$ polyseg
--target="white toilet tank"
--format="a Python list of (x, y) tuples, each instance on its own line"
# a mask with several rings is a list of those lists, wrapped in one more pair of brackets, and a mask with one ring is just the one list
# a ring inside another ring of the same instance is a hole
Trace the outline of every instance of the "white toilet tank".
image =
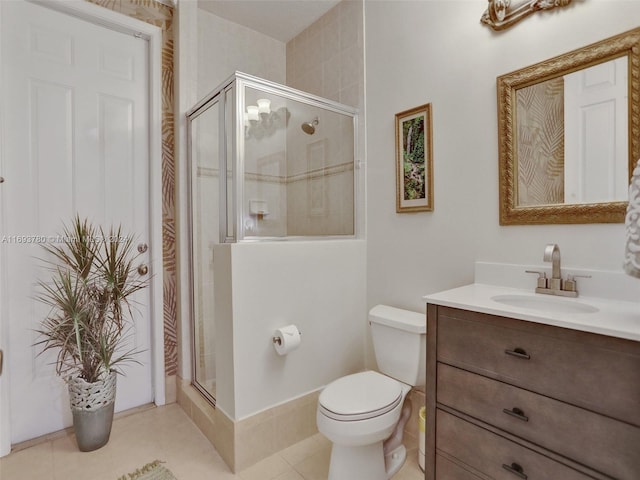
[(377, 363), (380, 372), (406, 384), (414, 386), (424, 386), (426, 378), (426, 315), (384, 305), (377, 305), (369, 311), (369, 320)]

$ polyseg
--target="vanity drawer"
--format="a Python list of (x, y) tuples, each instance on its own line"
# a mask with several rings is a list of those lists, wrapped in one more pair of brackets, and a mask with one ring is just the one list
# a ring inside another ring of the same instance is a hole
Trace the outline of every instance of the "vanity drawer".
[[(528, 322), (461, 310), (440, 307), (438, 311), (437, 340), (437, 361), (461, 368), (499, 380), (640, 426), (640, 342), (636, 342)], [(617, 392), (608, 396), (606, 392)]]
[[(547, 457), (448, 413), (438, 409), (436, 416), (436, 439), (438, 451), (455, 458), (474, 469), (495, 480), (517, 480), (522, 477), (531, 480), (586, 480), (592, 478)], [(437, 476), (438, 480), (444, 480), (448, 477)]]
[(443, 364), (438, 364), (437, 371), (438, 390), (437, 402), (448, 406), (475, 418), (579, 462), (601, 472), (619, 479), (634, 480), (640, 477), (640, 429), (629, 424), (600, 415), (514, 386)]
[(441, 455), (437, 454), (436, 457), (436, 464), (435, 469), (436, 475), (436, 479), (449, 480), (481, 480), (481, 478), (475, 475), (456, 463)]

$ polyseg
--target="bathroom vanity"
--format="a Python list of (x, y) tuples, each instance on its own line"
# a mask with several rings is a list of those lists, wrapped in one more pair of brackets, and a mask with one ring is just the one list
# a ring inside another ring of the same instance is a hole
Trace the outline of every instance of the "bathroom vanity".
[(478, 284), (427, 296), (427, 403), (426, 480), (527, 479), (618, 479), (631, 480), (640, 478), (640, 305), (634, 302), (605, 301), (593, 298), (565, 299), (549, 298), (522, 290)]

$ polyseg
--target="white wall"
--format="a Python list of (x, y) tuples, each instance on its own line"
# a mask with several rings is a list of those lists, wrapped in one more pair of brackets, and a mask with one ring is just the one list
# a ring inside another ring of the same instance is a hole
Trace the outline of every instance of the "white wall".
[[(365, 2), (367, 130), (368, 252), (368, 306), (383, 303), (424, 312), (422, 295), (473, 282), (474, 260), (541, 265), (544, 245), (552, 241), (561, 247), (563, 265), (621, 271), (624, 248), (624, 228), (622, 224), (523, 226), (499, 226), (498, 207), (498, 159), (496, 77), (523, 67), (636, 27), (640, 25), (640, 1), (576, 1), (567, 8), (533, 15), (506, 31), (496, 33), (479, 22), (487, 3), (479, 1), (385, 1)], [(395, 214), (394, 113), (428, 102), (432, 103), (434, 139), (434, 213)]]
[[(364, 364), (365, 312), (365, 242), (361, 240), (327, 240), (323, 241), (245, 243), (218, 245), (214, 252), (217, 266), (216, 277), (216, 331), (221, 332), (216, 347), (218, 351), (218, 407), (234, 420), (240, 420), (266, 409), (319, 389), (339, 377), (362, 370)], [(271, 342), (275, 328), (295, 323), (302, 333), (302, 341), (298, 349), (285, 356), (277, 355)], [(231, 289), (225, 286), (218, 290), (220, 275), (231, 279)]]

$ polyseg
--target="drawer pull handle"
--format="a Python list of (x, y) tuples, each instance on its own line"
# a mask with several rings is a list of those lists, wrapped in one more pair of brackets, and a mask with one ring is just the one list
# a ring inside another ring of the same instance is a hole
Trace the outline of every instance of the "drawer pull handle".
[(526, 353), (527, 352), (523, 349), (521, 348), (517, 348), (513, 350), (505, 350), (505, 353), (509, 355), (524, 359), (530, 359), (530, 355)]
[(504, 410), (503, 408), (503, 413), (510, 415), (520, 420), (527, 422), (528, 418), (521, 409), (515, 407), (510, 410), (505, 408)]
[(525, 480), (529, 477), (524, 473), (523, 467), (516, 463), (512, 463), (511, 465), (502, 464), (502, 468), (517, 476)]

